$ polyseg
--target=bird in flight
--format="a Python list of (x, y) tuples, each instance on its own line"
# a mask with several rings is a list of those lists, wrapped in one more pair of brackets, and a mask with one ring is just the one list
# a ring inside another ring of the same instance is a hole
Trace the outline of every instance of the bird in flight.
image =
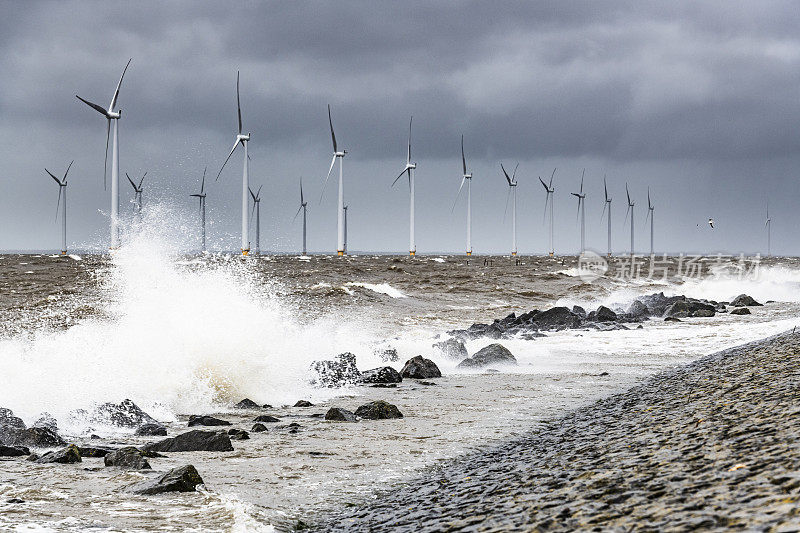
[(708, 221), (708, 223), (713, 230), (714, 227), (714, 222), (713, 218), (709, 218)]

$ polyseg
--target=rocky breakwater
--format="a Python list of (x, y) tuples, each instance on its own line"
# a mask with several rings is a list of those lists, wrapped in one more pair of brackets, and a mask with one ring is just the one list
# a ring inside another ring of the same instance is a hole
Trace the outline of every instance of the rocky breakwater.
[(543, 424), (525, 436), (447, 463), (417, 480), (367, 499), (362, 507), (349, 508), (334, 519), (317, 524), (318, 530), (375, 531), (532, 531), (729, 530), (796, 531), (800, 528), (800, 458), (797, 392), (800, 381), (800, 334), (788, 333), (707, 356), (687, 366), (657, 374), (643, 384)]

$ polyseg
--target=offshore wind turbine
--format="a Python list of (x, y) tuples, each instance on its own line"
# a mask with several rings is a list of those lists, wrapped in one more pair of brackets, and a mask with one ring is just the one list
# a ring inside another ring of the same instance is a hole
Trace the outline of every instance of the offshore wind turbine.
[[(252, 189), (248, 188), (249, 193), (253, 200), (253, 212), (255, 212), (256, 239), (255, 246), (255, 255), (260, 255), (260, 192), (263, 185), (259, 187), (258, 192), (253, 193)], [(252, 219), (252, 212), (251, 217)]]
[(462, 176), (462, 181), (458, 191), (456, 199), (451, 210), (453, 211), (465, 182), (467, 182), (467, 205), (466, 246), (466, 256), (472, 256), (471, 237), (471, 184), (472, 174), (467, 172), (464, 150), (464, 138), (462, 133), (461, 140), (462, 162), (463, 175)]
[(230, 159), (237, 147), (241, 144), (244, 150), (242, 184), (242, 200), (241, 251), (244, 256), (249, 255), (249, 232), (248, 211), (249, 203), (248, 199), (249, 187), (249, 166), (248, 145), (251, 135), (242, 133), (242, 118), (240, 102), (239, 85), (239, 73), (237, 70), (237, 82), (236, 86), (237, 94), (238, 128), (238, 133), (234, 144), (230, 152), (222, 166), (216, 179), (218, 180), (225, 166)]
[(578, 198), (578, 215), (580, 218), (581, 228), (580, 235), (581, 237), (580, 254), (583, 255), (585, 251), (585, 199), (586, 195), (583, 191), (583, 187), (585, 172), (585, 168), (583, 170), (579, 193), (570, 193)]
[[(512, 245), (511, 256), (517, 256), (516, 226), (516, 186), (517, 188), (516, 172), (519, 165), (518, 162), (513, 172), (511, 178), (500, 163), (501, 169), (508, 183), (509, 188), (506, 205), (506, 210), (507, 212), (509, 196), (513, 196), (512, 201)], [(505, 210), (504, 212), (504, 218), (505, 216)]]
[(767, 200), (766, 209), (766, 214), (765, 227), (767, 231), (767, 257), (770, 257), (771, 251), (771, 219), (769, 215), (768, 201)]
[(304, 199), (302, 184), (302, 177), (300, 180), (300, 205), (294, 219), (296, 219), (302, 209), (303, 215), (303, 222), (302, 245), (302, 255), (307, 255), (306, 238), (307, 207), (307, 203)]
[(339, 151), (332, 124), (330, 105), (328, 104), (329, 123), (333, 147), (333, 156), (329, 170), (323, 186), (320, 203), (324, 194), (325, 188), (337, 158), (339, 159), (339, 181), (337, 211), (337, 252), (338, 256), (342, 256), (346, 253), (345, 246), (344, 218), (343, 189), (343, 159), (347, 152), (346, 150)]
[(206, 205), (205, 203), (206, 199), (206, 194), (204, 191), (204, 185), (207, 168), (205, 166), (201, 184), (201, 189), (199, 194), (191, 194), (190, 197), (197, 197), (199, 200), (199, 208), (201, 227), (201, 251), (206, 253), (206, 227), (205, 223)]
[(137, 215), (141, 216), (142, 204), (142, 194), (143, 190), (142, 185), (147, 172), (145, 172), (139, 182), (138, 186), (130, 177), (127, 172), (126, 175), (127, 178), (134, 190), (134, 210)]
[(648, 189), (648, 213), (645, 221), (646, 223), (649, 216), (650, 222), (650, 254), (652, 258), (654, 255), (654, 224), (653, 220), (654, 216), (654, 211), (655, 207), (651, 202), (649, 186)]
[(410, 256), (415, 256), (416, 249), (415, 244), (415, 194), (414, 171), (416, 168), (416, 163), (411, 163), (411, 130), (413, 119), (412, 115), (409, 124), (409, 136), (408, 143), (407, 162), (405, 168), (397, 177), (392, 184), (392, 187), (404, 174), (408, 173), (409, 193), (409, 212), (410, 216), (409, 231), (409, 252)]
[(607, 187), (606, 181), (606, 177), (604, 174), (604, 189), (605, 201), (602, 214), (601, 212), (601, 223), (604, 214), (606, 213), (606, 207), (608, 211), (607, 230), (607, 255), (610, 259), (611, 255), (611, 208), (612, 198), (609, 197)]
[(66, 223), (67, 201), (66, 197), (67, 177), (69, 171), (74, 161), (74, 159), (69, 165), (64, 175), (63, 179), (60, 180), (48, 170), (45, 167), (45, 170), (59, 186), (59, 194), (57, 203), (56, 218), (57, 221), (62, 196), (63, 194), (63, 209), (61, 210), (62, 216), (62, 236), (61, 255), (66, 255), (67, 251), (66, 240)]
[(78, 99), (105, 116), (107, 121), (107, 137), (104, 167), (104, 188), (106, 184), (108, 160), (108, 147), (112, 129), (111, 125), (113, 119), (113, 133), (111, 175), (111, 215), (110, 226), (111, 232), (110, 249), (114, 250), (119, 247), (119, 229), (118, 225), (119, 215), (119, 160), (118, 137), (118, 121), (121, 116), (121, 110), (114, 111), (116, 106), (122, 81), (132, 58), (127, 63), (124, 69), (110, 103), (108, 109), (88, 101), (76, 95)]
[(554, 246), (553, 242), (554, 222), (553, 213), (554, 201), (553, 203), (554, 195), (554, 189), (552, 185), (554, 176), (557, 169), (554, 169), (548, 185), (539, 176), (539, 180), (546, 191), (546, 199), (544, 217), (546, 217), (548, 203), (549, 201), (550, 207), (549, 241), (549, 256), (554, 257)]
[(344, 236), (344, 254), (346, 255), (348, 251), (347, 246), (347, 217), (348, 207), (346, 204), (343, 208)]
[(633, 258), (634, 254), (634, 202), (632, 202), (629, 193), (627, 183), (626, 184), (626, 192), (628, 204), (628, 208), (626, 211), (626, 221), (629, 213), (630, 213), (630, 231), (631, 235), (630, 240), (631, 240), (630, 249), (630, 254)]

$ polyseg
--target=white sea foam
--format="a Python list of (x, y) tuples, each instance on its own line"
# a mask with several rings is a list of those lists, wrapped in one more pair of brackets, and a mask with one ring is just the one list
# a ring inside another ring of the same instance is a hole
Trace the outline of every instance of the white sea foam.
[(386, 283), (375, 284), (358, 282), (350, 282), (345, 285), (361, 287), (372, 291), (378, 293), (387, 295), (393, 298), (406, 298), (407, 296), (397, 289)]

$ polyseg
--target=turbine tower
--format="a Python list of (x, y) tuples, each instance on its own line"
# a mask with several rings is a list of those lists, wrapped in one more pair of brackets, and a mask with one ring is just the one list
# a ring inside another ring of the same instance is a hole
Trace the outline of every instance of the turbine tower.
[(111, 125), (113, 120), (112, 162), (111, 169), (111, 215), (110, 226), (111, 232), (110, 249), (115, 251), (119, 246), (119, 229), (118, 225), (119, 215), (119, 159), (118, 136), (118, 121), (121, 116), (121, 110), (113, 110), (116, 106), (122, 81), (132, 59), (129, 59), (120, 78), (108, 109), (88, 101), (76, 95), (78, 99), (105, 116), (107, 121), (107, 137), (104, 167), (104, 189), (106, 185), (108, 150), (109, 139), (112, 129)]
[(612, 198), (609, 197), (607, 187), (606, 181), (606, 177), (604, 174), (604, 189), (605, 201), (602, 214), (601, 212), (601, 223), (607, 207), (608, 212), (607, 229), (607, 257), (611, 258), (611, 208)]
[(201, 227), (201, 250), (204, 254), (206, 251), (206, 227), (205, 223), (206, 205), (205, 203), (206, 195), (204, 191), (204, 184), (207, 168), (205, 167), (201, 184), (201, 190), (199, 194), (191, 194), (190, 197), (197, 197), (199, 200), (199, 208)]
[[(255, 255), (260, 255), (261, 250), (260, 249), (260, 192), (262, 187), (261, 185), (255, 195), (251, 189), (247, 188), (253, 200), (253, 210), (255, 213), (256, 239), (255, 248)], [(252, 212), (251, 217), (252, 219)]]
[(332, 123), (330, 105), (328, 104), (329, 123), (333, 147), (333, 156), (329, 170), (323, 186), (320, 202), (321, 202), (327, 183), (337, 158), (339, 158), (339, 182), (337, 212), (337, 252), (338, 256), (343, 256), (346, 252), (345, 242), (344, 219), (343, 188), (343, 158), (347, 153), (346, 149), (339, 151), (336, 140)]
[(549, 240), (549, 256), (553, 258), (554, 254), (553, 234), (554, 230), (553, 209), (554, 189), (552, 185), (554, 176), (557, 169), (554, 168), (554, 170), (552, 174), (548, 186), (539, 176), (539, 180), (545, 189), (546, 191), (546, 199), (544, 217), (547, 215), (547, 207), (549, 202), (550, 208)]
[(581, 229), (580, 234), (581, 238), (580, 255), (585, 254), (585, 199), (586, 195), (583, 192), (583, 187), (585, 172), (584, 168), (583, 170), (579, 193), (570, 193), (578, 198), (578, 216), (580, 217)]
[(66, 236), (66, 223), (67, 201), (66, 197), (67, 177), (69, 171), (74, 161), (74, 159), (69, 165), (62, 180), (60, 180), (45, 168), (45, 170), (59, 186), (59, 193), (56, 214), (56, 219), (57, 221), (62, 196), (63, 194), (63, 209), (61, 210), (62, 216), (62, 236), (61, 255), (67, 255)]
[(409, 125), (409, 136), (408, 143), (407, 162), (405, 168), (397, 177), (392, 184), (392, 187), (404, 174), (408, 173), (409, 193), (410, 202), (409, 207), (410, 218), (409, 233), (409, 252), (410, 256), (415, 256), (416, 251), (415, 242), (415, 194), (414, 171), (416, 168), (416, 163), (411, 163), (411, 128), (413, 120), (412, 115)]
[(346, 205), (344, 206), (343, 207), (343, 216), (344, 238), (344, 248), (343, 246), (344, 254), (346, 255), (348, 251), (347, 246), (348, 241), (347, 240), (347, 218), (348, 206)]
[(138, 186), (130, 177), (126, 172), (126, 176), (128, 180), (132, 186), (134, 190), (134, 209), (135, 213), (139, 216), (141, 215), (142, 205), (142, 194), (143, 190), (142, 185), (147, 172), (145, 172), (139, 182)]
[(767, 257), (770, 257), (771, 253), (771, 219), (769, 215), (768, 202), (767, 200), (766, 211), (766, 216), (765, 227), (767, 230)]
[(651, 202), (649, 186), (648, 189), (648, 213), (646, 217), (646, 223), (649, 216), (650, 222), (650, 256), (653, 257), (654, 255), (654, 224), (653, 220), (654, 216), (654, 206)]
[(225, 166), (240, 143), (244, 149), (242, 185), (242, 222), (241, 229), (242, 233), (241, 242), (241, 251), (244, 256), (249, 255), (249, 231), (248, 212), (249, 202), (248, 198), (249, 188), (249, 166), (248, 145), (250, 138), (250, 133), (246, 134), (242, 134), (242, 119), (239, 90), (239, 73), (237, 70), (237, 100), (238, 122), (238, 133), (233, 147), (221, 168), (216, 179), (218, 180)]
[(472, 256), (471, 237), (471, 184), (472, 174), (467, 172), (464, 152), (463, 133), (461, 139), (462, 163), (463, 175), (461, 184), (452, 210), (454, 210), (455, 206), (465, 182), (467, 182), (467, 222), (466, 231), (467, 235), (466, 248), (466, 256)]
[(626, 211), (626, 221), (629, 213), (630, 213), (630, 231), (631, 235), (630, 254), (633, 258), (634, 254), (634, 202), (632, 202), (629, 193), (627, 183), (626, 184), (626, 192), (628, 204), (628, 208)]
[(307, 211), (307, 203), (304, 199), (302, 184), (302, 177), (300, 183), (300, 206), (294, 218), (295, 220), (302, 209), (303, 215), (303, 222), (302, 245), (302, 255), (307, 255), (306, 240), (306, 233)]
[(516, 172), (519, 165), (518, 162), (510, 178), (508, 174), (501, 163), (501, 169), (508, 183), (509, 188), (507, 198), (506, 207), (506, 211), (504, 211), (504, 217), (508, 207), (509, 196), (513, 196), (512, 201), (512, 245), (511, 256), (517, 256), (516, 225), (516, 190), (517, 184), (516, 177)]

